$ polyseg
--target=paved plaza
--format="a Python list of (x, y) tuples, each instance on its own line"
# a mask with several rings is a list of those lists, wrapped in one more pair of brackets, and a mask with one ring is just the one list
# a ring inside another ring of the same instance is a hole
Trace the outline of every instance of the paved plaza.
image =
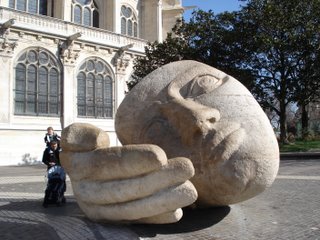
[(46, 168), (42, 165), (34, 166), (24, 166), (0, 167), (0, 240), (60, 240), (100, 240), (104, 239), (117, 240), (153, 239), (178, 240), (196, 239), (203, 240), (253, 240), (258, 239), (273, 240), (320, 240), (320, 160), (287, 160), (281, 162), (280, 170), (277, 178), (272, 187), (256, 197), (242, 203), (226, 207), (196, 210), (185, 209), (183, 218), (179, 223), (163, 225), (119, 225), (107, 223), (96, 223), (88, 220), (79, 208), (74, 198), (69, 179), (67, 183), (67, 203), (61, 207), (51, 206), (47, 209), (41, 206), (46, 184), (45, 173)]

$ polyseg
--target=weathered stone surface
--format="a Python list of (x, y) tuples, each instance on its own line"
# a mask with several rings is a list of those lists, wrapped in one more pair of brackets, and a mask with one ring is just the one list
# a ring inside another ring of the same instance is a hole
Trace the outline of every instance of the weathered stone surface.
[(74, 152), (63, 150), (60, 155), (62, 163), (67, 171), (73, 171), (73, 179), (78, 180), (84, 179), (101, 180), (117, 180), (130, 178), (146, 174), (159, 169), (167, 163), (167, 159), (166, 155), (162, 149), (155, 145), (129, 145), (121, 147), (100, 148), (89, 152)]
[(139, 199), (133, 201), (122, 203), (106, 205), (99, 205), (92, 203), (88, 204), (81, 201), (82, 200), (77, 199), (78, 203), (81, 208), (90, 219), (97, 221), (107, 220), (112, 221), (132, 221), (140, 219), (140, 222), (142, 222), (142, 218), (146, 218), (150, 217), (175, 210), (181, 207), (187, 206), (193, 203), (197, 198), (196, 190), (191, 182), (187, 181), (186, 182), (177, 186), (171, 187), (158, 192), (148, 197)]
[(174, 223), (178, 221), (182, 218), (183, 214), (183, 212), (181, 208), (178, 209), (174, 211), (170, 212), (169, 212), (154, 216), (146, 218), (142, 218), (136, 221), (136, 223), (140, 223), (155, 224), (163, 224)]
[[(171, 159), (167, 159), (165, 152), (158, 146), (149, 144), (131, 145), (127, 145), (122, 147), (92, 148), (95, 146), (101, 146), (99, 140), (92, 140), (97, 143), (90, 148), (85, 148), (89, 151), (83, 151), (82, 145), (85, 144), (86, 134), (80, 134), (77, 139), (69, 136), (74, 136), (74, 133), (85, 132), (92, 128), (93, 133), (88, 132), (89, 138), (93, 138), (92, 136), (100, 137), (101, 130), (92, 126), (75, 123), (68, 127), (68, 131), (62, 131), (63, 149), (60, 156), (62, 165), (63, 165), (70, 177), (74, 194), (80, 207), (90, 219), (100, 221), (126, 221), (144, 223), (170, 223), (178, 221), (182, 216), (181, 208), (189, 205), (196, 201), (197, 197), (197, 192), (192, 183), (188, 181), (194, 174), (194, 169), (190, 160), (186, 158), (182, 157)], [(86, 131), (82, 131), (83, 127)]]
[[(73, 178), (72, 184), (74, 192), (77, 192), (77, 196), (85, 202), (99, 204), (112, 204), (135, 200), (138, 199), (149, 196), (163, 189), (181, 184), (194, 175), (194, 172), (192, 164), (190, 160), (185, 158), (178, 158), (174, 159), (169, 159), (167, 164), (159, 171), (155, 171), (148, 174), (132, 176), (128, 177), (125, 179), (121, 176), (122, 180), (107, 181), (97, 184), (90, 176), (91, 181), (77, 181)], [(102, 180), (108, 180), (108, 173), (104, 174), (107, 178)], [(112, 168), (108, 170), (112, 173)]]
[(93, 125), (85, 123), (78, 123), (76, 124), (72, 124), (67, 127), (63, 129), (62, 133), (65, 138), (62, 138), (60, 143), (64, 151), (84, 152), (93, 150), (99, 148), (104, 148), (108, 147), (110, 143), (108, 134), (100, 129), (93, 126)]
[(234, 78), (212, 67), (193, 61), (181, 61), (166, 65), (156, 70), (147, 76), (129, 92), (117, 111), (115, 126), (117, 134), (122, 144), (154, 144), (160, 146), (166, 153), (169, 159), (182, 156), (191, 159), (196, 170), (195, 175), (191, 180), (198, 192), (199, 196), (197, 203), (201, 205), (226, 205), (240, 202), (255, 196), (263, 191), (272, 184), (277, 174), (279, 163), (279, 154), (278, 145), (272, 128), (266, 116), (259, 105), (248, 90)]

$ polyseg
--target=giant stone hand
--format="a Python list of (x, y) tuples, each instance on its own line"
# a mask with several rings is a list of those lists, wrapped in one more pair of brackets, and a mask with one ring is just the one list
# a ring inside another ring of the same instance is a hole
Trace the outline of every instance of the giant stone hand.
[(121, 147), (109, 147), (109, 139), (107, 133), (89, 124), (75, 123), (63, 129), (61, 145), (63, 149), (61, 153), (61, 162), (70, 177), (74, 194), (80, 207), (90, 219), (100, 221), (118, 221), (148, 223), (170, 223), (178, 221), (182, 216), (182, 207), (192, 204), (197, 198), (197, 193), (193, 185), (187, 180), (194, 175), (194, 169), (190, 160), (182, 157), (167, 159), (165, 152), (160, 147), (153, 145), (129, 145)]

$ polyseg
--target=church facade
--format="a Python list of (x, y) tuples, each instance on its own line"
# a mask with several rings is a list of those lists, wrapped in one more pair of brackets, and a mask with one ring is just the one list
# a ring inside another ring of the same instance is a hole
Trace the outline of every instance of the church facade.
[(43, 151), (45, 147), (44, 138), (47, 127), (51, 126), (59, 135), (63, 128), (74, 122), (84, 122), (93, 124), (109, 133), (112, 147), (119, 145), (114, 129), (114, 119), (117, 108), (124, 97), (127, 90), (126, 83), (130, 78), (133, 70), (133, 62), (135, 58), (144, 56), (144, 48), (148, 41), (161, 41), (172, 28), (177, 19), (181, 18), (183, 11), (181, 0), (0, 0), (0, 153), (0, 165), (29, 164), (41, 160)]

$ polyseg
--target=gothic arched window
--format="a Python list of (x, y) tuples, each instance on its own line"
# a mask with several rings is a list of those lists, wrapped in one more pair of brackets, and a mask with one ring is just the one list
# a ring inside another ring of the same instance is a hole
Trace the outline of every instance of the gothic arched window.
[(77, 98), (78, 116), (81, 117), (104, 118), (113, 118), (113, 76), (109, 66), (101, 59), (97, 58), (90, 58), (85, 61), (81, 66), (77, 75)]
[(99, 27), (99, 14), (97, 6), (93, 0), (73, 0), (72, 6), (73, 18), (73, 22), (76, 23), (88, 26)]
[(9, 7), (14, 9), (31, 13), (37, 14), (48, 15), (48, 2), (52, 3), (51, 2), (51, 0), (9, 0)]
[(138, 37), (138, 29), (137, 18), (132, 9), (133, 8), (127, 7), (129, 6), (122, 5), (121, 10), (121, 34), (126, 35), (132, 36), (134, 37)]
[(33, 48), (25, 51), (19, 58), (15, 67), (15, 91), (14, 107), (16, 115), (27, 115), (50, 116), (60, 116), (60, 111), (61, 79), (61, 71), (57, 59), (50, 53), (46, 50), (41, 48)]

